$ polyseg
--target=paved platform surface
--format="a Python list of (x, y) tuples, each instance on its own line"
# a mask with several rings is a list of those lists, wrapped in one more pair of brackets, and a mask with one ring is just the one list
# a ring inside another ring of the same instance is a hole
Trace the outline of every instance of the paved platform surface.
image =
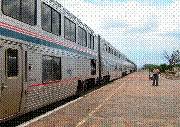
[(142, 72), (136, 72), (125, 77), (121, 79), (115, 81), (103, 87), (84, 96), (80, 99), (76, 101), (41, 119), (26, 126), (29, 127), (180, 127), (180, 81), (174, 81), (166, 79), (160, 76), (159, 86), (152, 86), (152, 81), (148, 80), (148, 73)]

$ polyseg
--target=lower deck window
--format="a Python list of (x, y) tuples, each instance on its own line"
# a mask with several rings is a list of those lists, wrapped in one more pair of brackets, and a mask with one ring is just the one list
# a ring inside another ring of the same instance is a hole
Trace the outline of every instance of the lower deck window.
[(96, 75), (96, 60), (92, 59), (91, 62), (91, 75)]
[(42, 70), (43, 68), (42, 73), (42, 77), (43, 83), (45, 83), (53, 81), (60, 80), (61, 78), (61, 61), (60, 57), (48, 56), (43, 56), (42, 65)]
[(7, 49), (6, 53), (6, 57), (7, 61), (6, 59), (6, 64), (7, 76), (10, 77), (17, 76), (18, 74), (18, 50), (17, 49), (13, 49), (9, 48), (10, 49)]

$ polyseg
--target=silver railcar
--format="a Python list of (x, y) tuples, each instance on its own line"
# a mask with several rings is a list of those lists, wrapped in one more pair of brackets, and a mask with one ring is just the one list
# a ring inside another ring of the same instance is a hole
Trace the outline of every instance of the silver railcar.
[(108, 43), (115, 52), (110, 54), (105, 50), (103, 50), (103, 46), (107, 42), (98, 35), (96, 35), (90, 27), (83, 23), (60, 4), (53, 0), (29, 0), (23, 1), (19, 0), (0, 0), (0, 77), (0, 122), (16, 116), (36, 109), (46, 105), (79, 93), (86, 90), (88, 88), (105, 81), (113, 80), (122, 76), (122, 61), (118, 56), (118, 51)]
[[(0, 97), (1, 102), (0, 107), (0, 121), (35, 109), (56, 101), (76, 94), (78, 88), (81, 90), (95, 82), (98, 77), (98, 66), (97, 62), (98, 52), (98, 41), (97, 37), (91, 29), (58, 3), (51, 0), (33, 0), (23, 1), (1, 0), (0, 15), (0, 89)], [(82, 88), (78, 87), (82, 84)]]

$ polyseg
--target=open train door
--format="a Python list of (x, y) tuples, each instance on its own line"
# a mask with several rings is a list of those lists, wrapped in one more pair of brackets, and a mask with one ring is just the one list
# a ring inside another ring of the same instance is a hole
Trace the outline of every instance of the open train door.
[(15, 44), (11, 44), (5, 43), (3, 44), (0, 40), (0, 120), (9, 117), (18, 113), (20, 108), (21, 99), (22, 89), (22, 50), (20, 46)]

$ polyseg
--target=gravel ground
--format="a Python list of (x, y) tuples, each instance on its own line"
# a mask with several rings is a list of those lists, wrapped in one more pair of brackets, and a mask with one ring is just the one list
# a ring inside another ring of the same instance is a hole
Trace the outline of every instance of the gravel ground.
[(144, 72), (137, 72), (115, 81), (103, 87), (84, 96), (80, 99), (75, 102), (70, 104), (51, 114), (31, 124), (27, 125), (29, 127), (180, 127), (180, 81), (175, 79), (175, 81), (167, 79), (160, 77), (159, 86), (151, 86), (152, 82), (148, 78), (148, 73)]

